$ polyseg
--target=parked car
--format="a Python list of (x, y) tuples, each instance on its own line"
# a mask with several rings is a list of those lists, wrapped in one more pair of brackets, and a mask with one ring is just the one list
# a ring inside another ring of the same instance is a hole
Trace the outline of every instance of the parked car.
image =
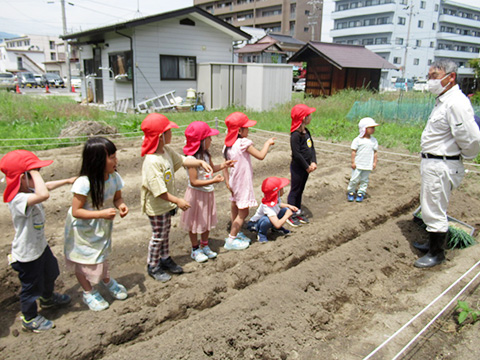
[(22, 88), (29, 87), (37, 87), (37, 83), (33, 74), (34, 73), (28, 72), (20, 72), (16, 74), (18, 75), (17, 76), (19, 84)]
[(82, 80), (83, 79), (79, 76), (71, 76), (71, 85), (72, 85), (76, 88), (81, 88)]
[(43, 86), (56, 87), (56, 88), (60, 87), (64, 88), (65, 84), (62, 78), (58, 74), (54, 73), (44, 73), (46, 74), (42, 74), (42, 80)]
[(305, 91), (306, 84), (306, 80), (305, 78), (301, 78), (295, 83), (294, 88), (295, 91)]
[(414, 83), (413, 88), (413, 90), (418, 91), (419, 91), (423, 92), (427, 90), (427, 81), (425, 80), (418, 80)]
[(15, 77), (12, 73), (4, 72), (5, 73), (0, 73), (0, 89), (9, 91), (10, 90), (16, 90), (16, 85), (17, 85)]
[(42, 87), (43, 86), (42, 79), (42, 75), (40, 74), (33, 74), (38, 86)]
[(411, 79), (407, 78), (407, 79), (399, 77), (399, 78), (396, 79), (395, 86), (396, 89), (405, 90), (412, 90), (414, 83), (413, 79)]

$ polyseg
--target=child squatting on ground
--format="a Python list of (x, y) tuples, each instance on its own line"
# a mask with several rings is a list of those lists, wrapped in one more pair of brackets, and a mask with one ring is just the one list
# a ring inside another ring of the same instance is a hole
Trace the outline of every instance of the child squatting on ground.
[(196, 168), (201, 167), (208, 173), (212, 173), (212, 167), (203, 160), (185, 157), (174, 152), (169, 146), (172, 136), (171, 128), (178, 128), (177, 124), (168, 120), (166, 116), (156, 113), (151, 113), (143, 120), (141, 127), (145, 135), (141, 150), (141, 156), (145, 157), (142, 168), (141, 209), (149, 218), (152, 229), (152, 236), (149, 243), (147, 262), (147, 273), (157, 281), (166, 282), (172, 278), (165, 270), (175, 274), (183, 274), (183, 269), (170, 258), (169, 247), (169, 234), (171, 226), (171, 216), (176, 213), (177, 207), (184, 211), (191, 207), (190, 203), (184, 199), (177, 197), (174, 173), (183, 166)]
[[(216, 226), (217, 222), (216, 206), (214, 192), (214, 184), (224, 181), (224, 177), (218, 173), (215, 177), (212, 173), (206, 171), (201, 167), (191, 167), (187, 168), (188, 174), (188, 185), (184, 197), (187, 202), (191, 204), (191, 208), (181, 213), (180, 225), (184, 230), (188, 231), (192, 247), (191, 257), (197, 262), (201, 263), (213, 258), (217, 257), (217, 253), (211, 250), (209, 246), (209, 236), (210, 230)], [(209, 164), (212, 168), (214, 173), (226, 168), (234, 166), (235, 161), (228, 160), (219, 165), (213, 165), (209, 151), (212, 141), (211, 137), (219, 134), (218, 130), (210, 128), (207, 123), (200, 121), (194, 121), (188, 125), (185, 131), (186, 141), (183, 151), (187, 158), (203, 160)], [(200, 245), (196, 235), (200, 233)]]
[(302, 196), (310, 173), (317, 169), (317, 163), (314, 143), (309, 131), (306, 127), (311, 121), (311, 114), (317, 110), (302, 104), (296, 104), (291, 111), (291, 131), (290, 142), (292, 154), (292, 158), (290, 166), (291, 178), (291, 187), (287, 202), (299, 209), (287, 220), (288, 224), (295, 227), (310, 222), (301, 208), (302, 204)]
[(225, 240), (224, 248), (227, 250), (242, 250), (247, 248), (252, 240), (243, 234), (240, 230), (249, 212), (249, 207), (257, 206), (257, 202), (255, 198), (253, 186), (253, 172), (250, 155), (262, 161), (266, 156), (270, 147), (275, 144), (275, 138), (271, 138), (266, 141), (260, 151), (255, 148), (252, 141), (248, 139), (249, 128), (255, 125), (256, 121), (248, 119), (246, 115), (240, 112), (233, 112), (224, 120), (228, 130), (223, 151), (226, 160), (233, 160), (237, 161), (229, 174), (228, 169), (224, 169), (225, 180), (227, 188), (231, 191), (231, 227), (229, 235)]
[(0, 161), (0, 169), (6, 176), (6, 188), (3, 195), (4, 202), (8, 203), (15, 231), (9, 262), (13, 268), (18, 274), (21, 284), (20, 300), (22, 316), (22, 327), (26, 330), (32, 331), (37, 333), (48, 330), (54, 327), (54, 323), (37, 313), (37, 298), (41, 308), (49, 308), (68, 304), (71, 300), (70, 295), (54, 293), (54, 283), (59, 274), (58, 263), (47, 242), (44, 234), (45, 214), (42, 203), (49, 198), (49, 191), (64, 185), (73, 183), (75, 178), (53, 181), (45, 183), (39, 172), (40, 168), (50, 165), (52, 160), (41, 160), (31, 152), (24, 150), (16, 150), (6, 154)]
[[(118, 210), (121, 218), (125, 217), (129, 210), (122, 197), (121, 189), (125, 186), (121, 177), (116, 171), (117, 166), (116, 147), (110, 140), (102, 137), (89, 138), (84, 145), (80, 175), (75, 181), (71, 190), (73, 194), (72, 205), (67, 214), (65, 229), (65, 243), (64, 247), (67, 267), (74, 270), (77, 279), (83, 290), (83, 302), (93, 311), (100, 311), (108, 308), (109, 304), (93, 285), (100, 283), (105, 287), (114, 299), (123, 300), (127, 298), (127, 289), (110, 276), (107, 258), (111, 251), (113, 222)], [(114, 207), (110, 207), (113, 202)]]
[[(378, 143), (376, 139), (372, 136), (375, 131), (375, 127), (379, 125), (372, 118), (366, 117), (368, 118), (362, 118), (359, 123), (359, 135), (352, 142), (351, 147), (352, 151), (351, 156), (351, 162), (352, 172), (350, 181), (347, 190), (347, 200), (350, 202), (362, 202), (365, 196), (369, 181), (370, 172), (375, 169), (377, 164), (377, 157)], [(358, 185), (358, 190), (356, 193), (357, 187)]]
[(287, 178), (269, 177), (262, 182), (262, 191), (264, 194), (262, 201), (255, 214), (250, 220), (247, 225), (247, 228), (251, 231), (258, 232), (257, 239), (260, 243), (264, 243), (268, 242), (267, 235), (268, 230), (277, 231), (284, 235), (289, 235), (290, 231), (284, 228), (283, 226), (289, 217), (299, 209), (295, 206), (281, 203), (281, 197), (284, 192), (283, 188), (291, 182)]

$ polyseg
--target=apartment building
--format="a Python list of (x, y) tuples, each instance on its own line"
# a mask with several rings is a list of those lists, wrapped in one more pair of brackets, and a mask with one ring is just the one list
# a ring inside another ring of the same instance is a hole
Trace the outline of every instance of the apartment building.
[(392, 88), (392, 82), (396, 77), (417, 78), (425, 78), (429, 65), (435, 60), (443, 58), (453, 59), (459, 66), (459, 77), (473, 77), (473, 71), (469, 68), (467, 63), (469, 59), (479, 57), (480, 47), (480, 7), (473, 7), (449, 0), (335, 0), (335, 9), (331, 16), (334, 21), (334, 28), (329, 32), (335, 43), (343, 44), (364, 45), (388, 61), (398, 66), (400, 70), (383, 70), (381, 78), (381, 88)]
[[(65, 49), (63, 40), (55, 36), (39, 35), (24, 35), (19, 37), (7, 39), (0, 45), (0, 71), (7, 71), (15, 73), (21, 71), (26, 71), (34, 73), (40, 73), (49, 72), (56, 73), (62, 76), (68, 76)], [(76, 60), (76, 50), (72, 50), (71, 59)]]
[(312, 40), (321, 41), (321, 26), (323, 7), (323, 0), (221, 0), (217, 1), (207, 0), (194, 0), (194, 4), (236, 27), (244, 26), (264, 29), (268, 32), (280, 34), (289, 35), (299, 40), (306, 42)]

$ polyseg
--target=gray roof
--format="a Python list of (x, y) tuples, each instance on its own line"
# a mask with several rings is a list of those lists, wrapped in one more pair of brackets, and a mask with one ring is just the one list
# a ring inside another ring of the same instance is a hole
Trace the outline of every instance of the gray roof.
[(272, 33), (268, 33), (267, 36), (269, 36), (274, 39), (280, 42), (281, 42), (288, 44), (303, 45), (306, 43), (293, 37), (289, 35), (277, 34)]
[(379, 69), (397, 69), (397, 67), (370, 50), (363, 46), (316, 42), (309, 42), (299, 50), (290, 58), (288, 62), (305, 61), (313, 55), (316, 55), (322, 57), (335, 66), (340, 69), (345, 68), (356, 68)]
[(63, 39), (88, 38), (93, 39), (97, 38), (105, 33), (110, 32), (127, 29), (142, 25), (177, 17), (190, 15), (195, 18), (200, 18), (209, 23), (213, 26), (223, 31), (231, 34), (237, 40), (251, 39), (251, 36), (230, 24), (195, 6), (167, 12), (135, 19), (124, 22), (84, 31), (60, 36)]

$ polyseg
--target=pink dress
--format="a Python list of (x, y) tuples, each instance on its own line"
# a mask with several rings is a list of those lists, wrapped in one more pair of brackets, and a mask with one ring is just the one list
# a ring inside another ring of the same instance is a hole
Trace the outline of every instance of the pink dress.
[(258, 206), (258, 204), (255, 198), (253, 187), (253, 169), (251, 163), (250, 155), (246, 150), (252, 145), (252, 141), (247, 138), (238, 138), (233, 145), (228, 151), (227, 156), (229, 160), (237, 160), (234, 167), (230, 169), (229, 180), (229, 184), (233, 192), (233, 196), (229, 200), (236, 202), (236, 206), (241, 209)]

